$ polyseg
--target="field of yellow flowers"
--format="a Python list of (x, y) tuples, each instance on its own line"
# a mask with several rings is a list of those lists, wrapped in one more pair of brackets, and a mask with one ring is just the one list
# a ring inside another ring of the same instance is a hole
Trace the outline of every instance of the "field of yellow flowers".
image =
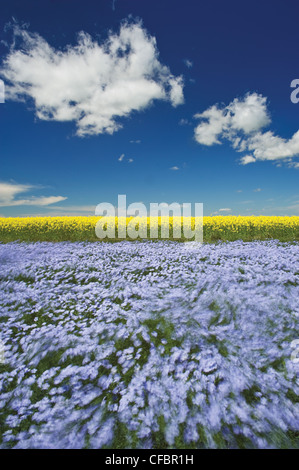
[[(85, 216), (71, 217), (66, 216), (62, 217), (38, 217), (0, 218), (0, 242), (23, 241), (29, 242), (42, 241), (100, 241), (95, 232), (96, 225), (100, 218), (95, 216)], [(293, 216), (289, 217), (269, 216), (215, 216), (203, 218), (203, 241), (206, 242), (244, 240), (244, 241), (274, 239), (285, 241), (299, 240), (299, 216)], [(183, 234), (178, 238), (174, 227), (183, 226), (183, 217), (170, 217), (170, 233), (169, 240), (186, 241)], [(150, 238), (150, 218), (140, 220), (140, 224), (146, 227), (147, 238)], [(115, 238), (109, 241), (118, 241), (119, 220), (115, 217)], [(161, 229), (164, 218), (158, 217), (158, 238), (161, 238)], [(132, 221), (132, 217), (126, 219), (126, 227)], [(191, 223), (191, 228), (194, 228), (194, 217)], [(125, 239), (130, 240), (129, 235)]]

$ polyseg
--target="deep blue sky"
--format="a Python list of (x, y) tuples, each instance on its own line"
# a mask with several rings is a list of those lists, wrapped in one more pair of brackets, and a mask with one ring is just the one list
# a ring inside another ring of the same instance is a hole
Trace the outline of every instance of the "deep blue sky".
[[(11, 0), (0, 4), (0, 39), (11, 45), (12, 33), (6, 26), (14, 17), (19, 24), (28, 23), (28, 31), (37, 33), (56, 49), (64, 50), (65, 46), (76, 44), (78, 31), (85, 31), (100, 43), (106, 39), (110, 30), (118, 34), (121, 21), (131, 16), (132, 20), (140, 18), (148, 33), (156, 38), (160, 62), (168, 67), (174, 76), (182, 75), (184, 80), (184, 104), (174, 107), (168, 102), (157, 100), (149, 107), (119, 120), (124, 127), (111, 135), (105, 134), (83, 137), (77, 137), (75, 121), (57, 122), (40, 120), (36, 116), (33, 102), (27, 99), (26, 103), (10, 101), (0, 104), (0, 183), (32, 186), (28, 191), (16, 194), (12, 204), (0, 208), (0, 214), (4, 216), (29, 215), (92, 214), (92, 207), (103, 201), (117, 204), (117, 194), (127, 194), (128, 202), (141, 201), (147, 205), (151, 202), (204, 202), (204, 215), (215, 213), (241, 215), (299, 215), (299, 170), (282, 161), (279, 167), (276, 161), (257, 161), (244, 166), (239, 163), (240, 156), (227, 141), (220, 145), (204, 146), (194, 140), (194, 129), (199, 122), (192, 116), (217, 103), (228, 105), (233, 99), (255, 92), (267, 97), (272, 121), (268, 129), (282, 138), (290, 139), (299, 127), (299, 105), (290, 101), (290, 82), (299, 76), (299, 6), (296, 0), (247, 1), (223, 0), (160, 0), (156, 2), (148, 0), (120, 0), (113, 2), (109, 0), (42, 0)], [(68, 199), (51, 205), (17, 205), (15, 201), (35, 197), (60, 195)], [(10, 51), (6, 44), (0, 43), (1, 63)], [(187, 67), (185, 60), (192, 61), (192, 67)], [(189, 122), (184, 125), (179, 124), (182, 118)], [(121, 154), (125, 155), (122, 161), (117, 160)]]

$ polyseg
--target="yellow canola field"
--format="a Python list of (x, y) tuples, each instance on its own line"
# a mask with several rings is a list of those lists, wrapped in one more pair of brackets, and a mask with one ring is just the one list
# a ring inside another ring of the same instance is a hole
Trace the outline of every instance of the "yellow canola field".
[[(97, 216), (84, 216), (72, 217), (65, 216), (61, 217), (34, 217), (0, 218), (0, 242), (17, 241), (95, 241), (99, 240), (95, 231), (96, 224), (101, 218)], [(288, 217), (276, 216), (214, 216), (203, 218), (203, 241), (232, 240), (242, 239), (247, 240), (252, 240), (273, 238), (285, 241), (299, 240), (299, 216)], [(120, 232), (121, 238), (132, 239), (128, 232), (132, 234), (135, 228), (139, 230), (140, 238), (161, 238), (161, 230), (168, 225), (168, 217), (149, 218), (113, 218), (105, 218), (107, 224), (102, 224), (104, 230), (115, 225), (115, 240), (119, 239), (118, 234)], [(170, 239), (185, 240), (190, 237), (184, 237), (183, 223), (187, 226), (190, 221), (179, 217), (169, 217)], [(196, 220), (192, 217), (190, 229), (194, 229)], [(151, 236), (150, 226), (156, 236)], [(124, 225), (126, 228), (124, 236)], [(178, 234), (181, 228), (181, 235)]]

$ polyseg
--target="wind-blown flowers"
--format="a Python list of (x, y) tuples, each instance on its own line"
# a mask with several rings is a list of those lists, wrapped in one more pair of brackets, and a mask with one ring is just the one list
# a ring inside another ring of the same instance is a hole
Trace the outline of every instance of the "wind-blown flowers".
[(1, 338), (5, 349), (5, 363), (0, 365), (0, 448), (94, 448), (109, 447), (136, 448), (298, 447), (299, 417), (298, 394), (298, 364), (291, 361), (291, 341), (298, 338), (299, 256), (298, 243), (289, 244), (272, 241), (244, 243), (240, 241), (186, 248), (187, 244), (172, 242), (123, 242), (117, 243), (16, 243), (0, 245), (0, 274), (1, 282), (0, 305)]

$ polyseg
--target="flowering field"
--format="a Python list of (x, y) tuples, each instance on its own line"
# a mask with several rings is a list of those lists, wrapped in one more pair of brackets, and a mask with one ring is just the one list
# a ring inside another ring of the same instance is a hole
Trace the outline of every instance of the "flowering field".
[[(100, 218), (95, 216), (83, 217), (35, 217), (13, 218), (0, 218), (0, 241), (7, 242), (19, 240), (22, 241), (94, 241), (98, 240), (95, 233), (95, 227), (97, 222)], [(205, 242), (213, 242), (219, 240), (223, 240), (234, 241), (240, 239), (246, 241), (255, 240), (278, 239), (282, 241), (288, 241), (299, 240), (299, 216), (283, 217), (250, 216), (246, 217), (238, 216), (214, 216), (214, 217), (203, 217), (203, 238)], [(183, 226), (183, 218), (179, 217), (170, 217), (170, 239), (173, 239), (173, 232), (174, 226)], [(147, 228), (148, 238), (149, 238), (150, 217), (146, 218), (140, 218), (140, 224), (145, 224)], [(161, 234), (161, 227), (164, 218), (158, 217), (159, 237)], [(116, 218), (116, 238), (118, 234), (118, 218)], [(132, 217), (127, 217), (126, 222), (127, 227), (131, 220), (132, 222)], [(192, 218), (192, 228), (194, 228), (194, 218)], [(183, 231), (180, 239), (183, 240)]]
[(199, 246), (169, 241), (123, 242), (116, 243), (10, 243), (0, 245), (0, 332), (4, 353), (0, 367), (0, 448), (31, 448), (299, 448), (298, 364), (291, 360), (291, 342), (298, 338), (299, 290), (299, 244), (265, 241), (206, 244)]

